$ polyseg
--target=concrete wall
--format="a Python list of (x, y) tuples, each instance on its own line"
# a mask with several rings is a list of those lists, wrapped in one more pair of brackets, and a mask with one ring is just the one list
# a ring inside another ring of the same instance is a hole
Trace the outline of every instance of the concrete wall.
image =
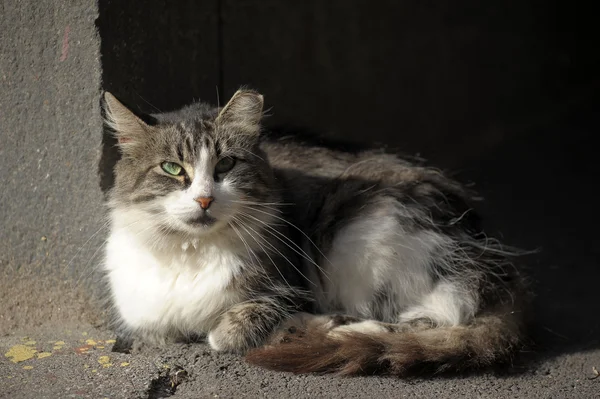
[(101, 146), (101, 123), (99, 110), (100, 70), (99, 38), (94, 24), (97, 14), (96, 2), (87, 0), (63, 2), (44, 0), (4, 1), (0, 7), (0, 138), (0, 173), (2, 184), (0, 191), (0, 274), (4, 276), (0, 285), (0, 325), (7, 328), (16, 323), (32, 322), (27, 315), (35, 313), (43, 320), (64, 312), (53, 306), (48, 307), (43, 315), (35, 312), (54, 298), (63, 298), (66, 303), (68, 295), (54, 290), (63, 284), (63, 277), (85, 278), (88, 273), (87, 262), (101, 241), (86, 246), (72, 264), (68, 264), (85, 241), (99, 228), (102, 211), (102, 198), (98, 183), (97, 166)]
[(0, 82), (1, 86), (0, 105), (1, 134), (0, 165), (3, 186), (0, 195), (2, 228), (0, 232), (0, 260), (2, 268), (41, 267), (54, 270), (65, 266), (65, 259), (72, 255), (82, 236), (88, 235), (97, 228), (101, 207), (96, 170), (99, 151), (101, 124), (98, 103), (100, 84), (99, 40), (94, 25), (97, 13), (94, 1), (57, 2), (37, 1), (3, 2), (0, 17)]

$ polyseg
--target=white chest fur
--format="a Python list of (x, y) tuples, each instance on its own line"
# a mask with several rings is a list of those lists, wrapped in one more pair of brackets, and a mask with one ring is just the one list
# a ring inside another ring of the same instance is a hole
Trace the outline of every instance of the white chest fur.
[(153, 250), (150, 245), (145, 245), (137, 235), (125, 228), (114, 228), (108, 240), (105, 267), (109, 280), (113, 301), (125, 326), (130, 329), (149, 329), (157, 332), (206, 333), (212, 328), (218, 316), (234, 304), (242, 300), (241, 294), (227, 287), (242, 269), (242, 258), (230, 250), (214, 243), (210, 245), (184, 245), (173, 250)]

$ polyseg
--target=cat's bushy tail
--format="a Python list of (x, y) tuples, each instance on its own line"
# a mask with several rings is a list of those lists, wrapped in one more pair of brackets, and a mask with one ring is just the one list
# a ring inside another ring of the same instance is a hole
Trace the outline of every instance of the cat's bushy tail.
[(248, 353), (246, 359), (252, 364), (273, 370), (300, 373), (337, 373), (343, 375), (389, 374), (400, 376), (419, 370), (446, 371), (458, 371), (483, 367), (508, 361), (521, 343), (521, 316), (510, 311), (506, 313), (484, 314), (476, 318), (469, 325), (450, 327), (439, 327), (413, 331), (366, 333), (350, 332), (331, 334), (323, 328), (317, 327), (294, 331), (279, 337), (276, 341)]

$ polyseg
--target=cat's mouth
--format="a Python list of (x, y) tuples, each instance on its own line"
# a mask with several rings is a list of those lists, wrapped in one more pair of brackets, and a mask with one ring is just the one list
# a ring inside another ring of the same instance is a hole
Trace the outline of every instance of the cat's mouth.
[(217, 220), (217, 219), (205, 213), (198, 216), (188, 219), (186, 222), (190, 225), (197, 227), (209, 227), (215, 224)]

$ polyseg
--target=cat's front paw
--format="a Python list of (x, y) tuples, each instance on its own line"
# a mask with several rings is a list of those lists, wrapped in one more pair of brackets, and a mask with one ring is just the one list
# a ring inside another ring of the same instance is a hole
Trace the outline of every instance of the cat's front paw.
[(245, 303), (236, 306), (224, 314), (215, 328), (209, 332), (207, 339), (210, 346), (213, 350), (243, 354), (252, 348), (262, 345), (282, 317), (277, 308), (264, 303)]
[(221, 322), (217, 327), (208, 334), (207, 340), (211, 348), (216, 351), (243, 354), (250, 349), (260, 345), (264, 339), (261, 334), (253, 331), (235, 326), (228, 322)]
[(243, 341), (231, 334), (226, 331), (221, 331), (223, 330), (218, 328), (208, 333), (207, 340), (209, 345), (212, 349), (216, 351), (229, 352), (238, 352), (243, 351), (244, 343), (239, 341)]

